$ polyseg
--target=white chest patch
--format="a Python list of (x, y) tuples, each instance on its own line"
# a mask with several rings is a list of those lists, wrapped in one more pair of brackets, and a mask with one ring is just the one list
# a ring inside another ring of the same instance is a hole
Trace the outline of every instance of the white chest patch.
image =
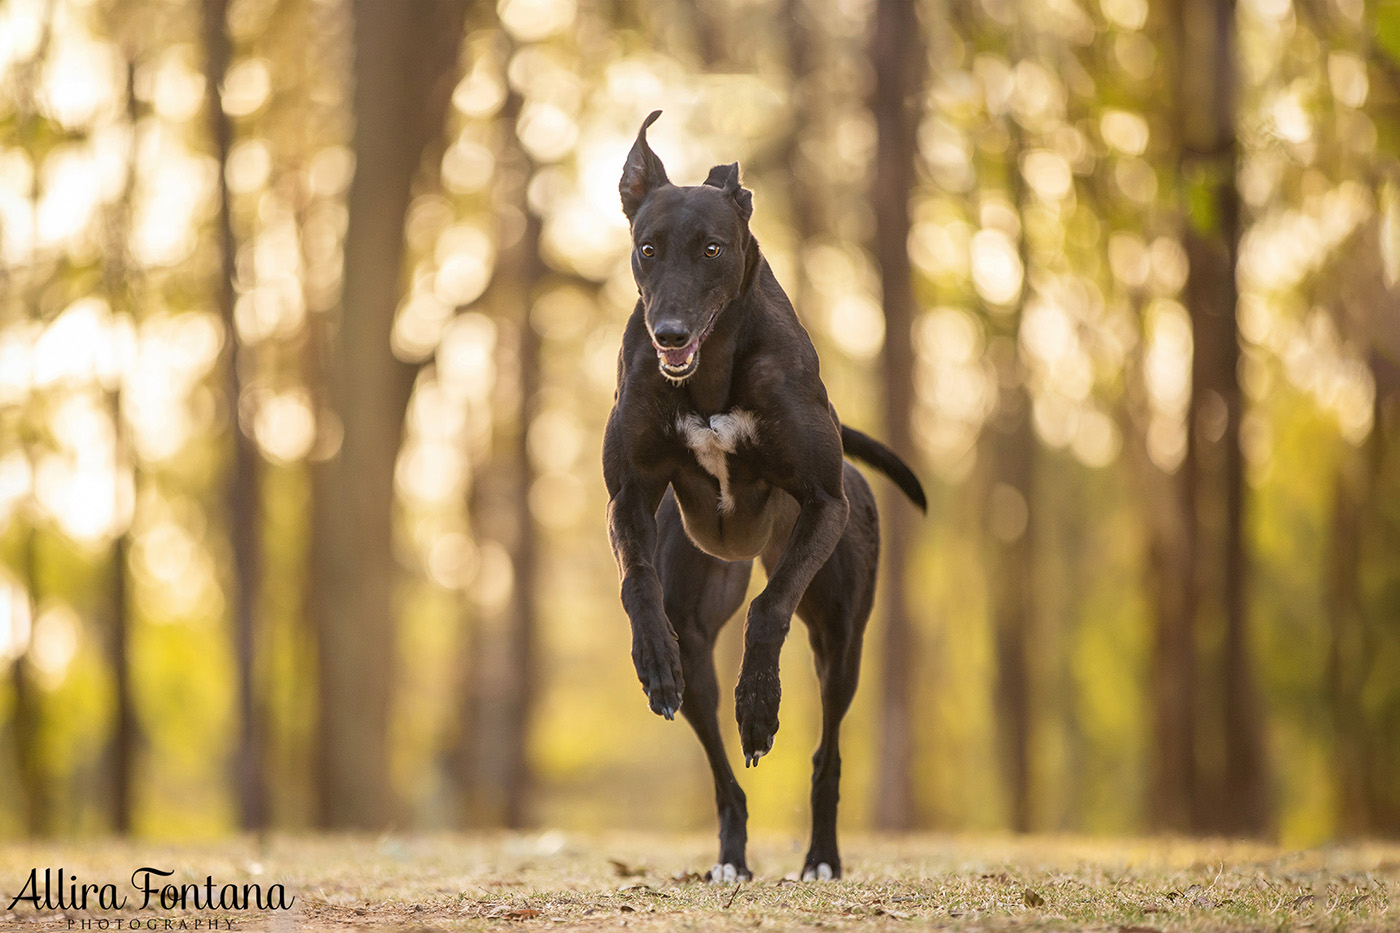
[(757, 419), (752, 413), (733, 408), (730, 412), (711, 416), (707, 421), (699, 415), (691, 413), (678, 416), (676, 424), (677, 431), (695, 455), (701, 467), (716, 478), (720, 485), (719, 510), (726, 515), (735, 507), (729, 491), (728, 466), (727, 456), (735, 452), (740, 441), (755, 442), (757, 437)]

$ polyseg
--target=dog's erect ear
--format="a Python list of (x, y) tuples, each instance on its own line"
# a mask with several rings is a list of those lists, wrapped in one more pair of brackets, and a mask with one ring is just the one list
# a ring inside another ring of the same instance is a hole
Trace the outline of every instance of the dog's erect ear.
[(736, 162), (725, 165), (717, 165), (712, 168), (704, 184), (721, 189), (733, 199), (742, 219), (747, 223), (753, 212), (752, 192), (739, 184), (739, 164)]
[(646, 130), (661, 114), (661, 110), (652, 112), (644, 121), (626, 160), (619, 185), (623, 211), (630, 222), (648, 195), (657, 188), (669, 182), (663, 163), (651, 150), (646, 139)]

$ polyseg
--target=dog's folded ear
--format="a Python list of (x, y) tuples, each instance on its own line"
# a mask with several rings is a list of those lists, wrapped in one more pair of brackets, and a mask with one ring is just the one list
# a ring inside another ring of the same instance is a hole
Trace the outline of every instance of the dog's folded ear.
[(661, 110), (652, 112), (644, 121), (626, 160), (619, 185), (624, 215), (631, 221), (648, 195), (657, 188), (670, 182), (661, 161), (651, 150), (646, 139), (646, 130), (661, 114)]
[(746, 222), (751, 218), (753, 210), (752, 192), (739, 184), (739, 163), (735, 162), (729, 164), (715, 165), (703, 184), (721, 189), (733, 199), (742, 219)]

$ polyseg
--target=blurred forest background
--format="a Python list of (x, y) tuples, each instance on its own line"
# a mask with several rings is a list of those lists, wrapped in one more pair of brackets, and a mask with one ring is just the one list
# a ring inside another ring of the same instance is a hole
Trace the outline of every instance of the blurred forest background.
[[(598, 455), (623, 325), (635, 298), (616, 180), (643, 115), (662, 108), (651, 142), (680, 183), (736, 157), (756, 198), (755, 231), (822, 353), (826, 381), (842, 419), (884, 438), (913, 461), (932, 493), (924, 521), (882, 479), (887, 574), (847, 735), (844, 823), (854, 828), (1251, 834), (1304, 844), (1339, 835), (1400, 833), (1400, 2), (1340, 0), (0, 0), (0, 834), (203, 836), (244, 828), (709, 827), (713, 825), (711, 780), (690, 730), (650, 715), (635, 677), (607, 539)], [(796, 627), (786, 655), (783, 724), (774, 753), (742, 777), (757, 828), (801, 829), (818, 719), (806, 640)], [(738, 624), (720, 641), (724, 679), (734, 683)]]

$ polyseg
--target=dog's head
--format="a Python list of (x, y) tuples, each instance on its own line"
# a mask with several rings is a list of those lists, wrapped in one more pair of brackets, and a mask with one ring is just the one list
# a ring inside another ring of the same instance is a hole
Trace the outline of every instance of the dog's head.
[(757, 247), (747, 225), (752, 213), (752, 193), (740, 186), (738, 162), (714, 167), (703, 185), (688, 187), (671, 185), (662, 162), (647, 145), (646, 130), (661, 114), (656, 110), (645, 120), (626, 161), (619, 186), (623, 210), (630, 223), (633, 243), (632, 268), (641, 297), (645, 319), (664, 377), (681, 384), (699, 368), (701, 347), (723, 310), (744, 291), (757, 260)]

